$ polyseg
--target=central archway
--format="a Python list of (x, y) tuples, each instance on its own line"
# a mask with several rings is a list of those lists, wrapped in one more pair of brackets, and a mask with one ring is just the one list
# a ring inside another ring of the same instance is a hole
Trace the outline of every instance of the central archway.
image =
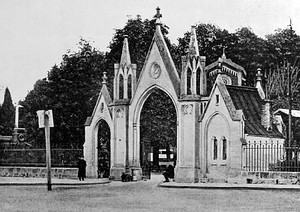
[(167, 93), (161, 89), (155, 88), (149, 92), (142, 105), (139, 116), (139, 136), (140, 140), (139, 145), (140, 149), (139, 154), (140, 162), (140, 166), (142, 169), (143, 178), (150, 178), (151, 174), (151, 171), (159, 172), (165, 169), (169, 163), (176, 167), (177, 153), (177, 115), (176, 108), (173, 101)]

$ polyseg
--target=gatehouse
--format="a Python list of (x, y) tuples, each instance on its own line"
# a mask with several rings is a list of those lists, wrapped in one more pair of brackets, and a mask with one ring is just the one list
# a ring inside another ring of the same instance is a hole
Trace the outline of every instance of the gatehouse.
[[(165, 93), (172, 100), (176, 112), (177, 128), (175, 182), (197, 182), (204, 178), (225, 179), (229, 177), (235, 177), (241, 174), (245, 158), (243, 152), (243, 146), (256, 141), (271, 142), (275, 141), (283, 145), (284, 140), (282, 135), (272, 123), (271, 118), (270, 103), (265, 97), (261, 84), (261, 75), (258, 71), (256, 87), (244, 87), (246, 72), (243, 67), (226, 58), (225, 52), (215, 63), (207, 65), (205, 56), (200, 55), (195, 27), (192, 27), (188, 52), (182, 59), (182, 69), (179, 75), (161, 31), (161, 15), (158, 7), (156, 18), (156, 30), (140, 75), (138, 80), (136, 74), (136, 65), (131, 63), (129, 48), (130, 42), (126, 36), (124, 39), (120, 63), (114, 65), (114, 73), (113, 96), (111, 97), (106, 85), (106, 75), (103, 76), (102, 88), (92, 114), (86, 121), (85, 128), (84, 156), (87, 162), (87, 175), (91, 177), (108, 176), (116, 180), (120, 180), (122, 172), (131, 173), (137, 181), (145, 175), (142, 163), (140, 122), (141, 111), (146, 100), (154, 91), (159, 90)], [(207, 82), (213, 82), (213, 87), (209, 93), (207, 87)]]

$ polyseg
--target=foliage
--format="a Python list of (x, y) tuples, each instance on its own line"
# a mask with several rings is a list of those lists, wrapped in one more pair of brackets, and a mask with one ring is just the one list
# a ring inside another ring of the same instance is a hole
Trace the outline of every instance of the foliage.
[[(290, 29), (277, 29), (274, 34), (270, 34), (265, 37), (267, 38), (266, 43), (270, 65), (274, 65), (276, 68), (276, 65), (283, 65), (282, 62), (286, 59), (290, 61), (290, 63), (294, 62), (294, 61), (300, 54), (300, 37), (296, 34), (294, 30)], [(281, 64), (277, 62), (280, 60)]]
[[(153, 36), (155, 32), (155, 20), (147, 20), (149, 19), (142, 20), (141, 16), (137, 15), (136, 19), (129, 19), (124, 28), (120, 29), (116, 29), (112, 40), (109, 45), (110, 51), (107, 55), (107, 62), (108, 60), (110, 65), (108, 70), (113, 70), (113, 63), (119, 63), (121, 56), (124, 37), (126, 34), (128, 37), (129, 47), (131, 62), (137, 64), (137, 78), (138, 78), (144, 64)], [(169, 27), (165, 26), (161, 29), (168, 47), (172, 48), (170, 41), (166, 36), (168, 33), (167, 28)]]
[[(216, 61), (220, 56), (221, 58), (224, 48), (225, 50), (226, 57), (230, 59), (234, 62), (244, 67), (247, 72), (247, 84), (254, 85), (254, 80), (255, 75), (257, 67), (266, 67), (265, 59), (266, 52), (265, 45), (265, 41), (254, 34), (250, 28), (243, 27), (239, 29), (234, 33), (229, 33), (227, 30), (219, 28), (218, 26), (210, 24), (205, 24), (201, 23), (196, 26), (197, 39), (199, 46), (200, 55), (206, 56), (206, 64), (208, 65)], [(182, 55), (184, 55), (189, 44), (190, 36), (190, 32), (186, 32), (183, 38), (179, 38), (178, 41), (179, 41), (178, 50)]]
[(147, 99), (144, 104), (140, 117), (140, 129), (141, 141), (145, 146), (149, 146), (153, 147), (154, 164), (158, 163), (158, 155), (157, 153), (159, 149), (165, 149), (170, 150), (170, 145), (176, 148), (177, 144), (177, 120), (176, 111), (173, 103), (171, 99), (167, 94), (157, 88)]
[(14, 124), (15, 112), (15, 108), (12, 102), (12, 100), (10, 92), (8, 88), (6, 87), (4, 95), (4, 100), (2, 105), (0, 105), (0, 135), (6, 135), (11, 136), (13, 132)]
[[(273, 101), (273, 106), (274, 110), (281, 108), (288, 108), (288, 73), (286, 72), (290, 71), (291, 85), (292, 96), (295, 100), (299, 100), (300, 98), (300, 92), (299, 94), (300, 87), (300, 83), (299, 79), (300, 79), (299, 69), (297, 66), (295, 67), (288, 68), (287, 65), (283, 65), (285, 66), (277, 66), (276, 69), (271, 69), (269, 72), (267, 79), (266, 88), (267, 98), (272, 99)], [(300, 108), (299, 101), (294, 101), (293, 105), (295, 109)]]
[(24, 107), (24, 114), (23, 118), (25, 127), (28, 129), (28, 142), (36, 146), (44, 145), (43, 131), (38, 129), (36, 114), (36, 110), (53, 110), (55, 127), (51, 131), (51, 143), (55, 146), (73, 148), (81, 148), (84, 141), (84, 124), (85, 120), (91, 113), (101, 87), (101, 81), (102, 73), (105, 69), (105, 54), (96, 50), (85, 40), (79, 42), (79, 52), (68, 53), (63, 56), (63, 60), (59, 66), (55, 65), (50, 71), (47, 79), (40, 80), (35, 84), (34, 88), (27, 96), (25, 100), (21, 103)]
[[(114, 73), (113, 63), (119, 63), (122, 51), (124, 35), (128, 35), (129, 47), (132, 63), (137, 63), (137, 78), (143, 67), (155, 30), (155, 21), (146, 19), (143, 21), (139, 15), (135, 19), (129, 19), (123, 28), (117, 29), (109, 45), (110, 51), (106, 53), (96, 51), (85, 39), (79, 42), (79, 51), (65, 54), (60, 65), (56, 65), (48, 72), (48, 77), (37, 81), (33, 89), (21, 103), (24, 107), (22, 114), (22, 121), (28, 131), (28, 142), (36, 146), (43, 145), (44, 139), (43, 131), (37, 128), (36, 110), (53, 109), (55, 128), (52, 129), (51, 139), (55, 146), (81, 147), (84, 141), (84, 122), (86, 117), (90, 116), (100, 90), (102, 73), (106, 70), (108, 77), (108, 89), (112, 94), (112, 89)], [(279, 67), (283, 57), (295, 58), (300, 52), (300, 37), (293, 31), (279, 30), (263, 39), (254, 34), (250, 28), (243, 27), (232, 33), (215, 25), (199, 23), (196, 28), (200, 54), (206, 56), (208, 65), (217, 60), (222, 54), (224, 47), (226, 56), (236, 63), (244, 67), (247, 73), (248, 86), (254, 84), (256, 70), (259, 66), (263, 71), (270, 70), (268, 77), (268, 92), (272, 100), (276, 100), (278, 107), (286, 107), (285, 101), (286, 95), (286, 75), (273, 67)], [(151, 138), (152, 145), (159, 148), (169, 143), (176, 146), (176, 114), (173, 103), (163, 92), (156, 91), (146, 100), (141, 117), (141, 135)], [(181, 56), (186, 55), (191, 33), (186, 31), (182, 38), (178, 38), (178, 45), (172, 44), (167, 37), (168, 27), (162, 25), (162, 31), (179, 74), (181, 70)], [(293, 74), (295, 80), (294, 91), (295, 102), (299, 102), (298, 86), (299, 78)]]

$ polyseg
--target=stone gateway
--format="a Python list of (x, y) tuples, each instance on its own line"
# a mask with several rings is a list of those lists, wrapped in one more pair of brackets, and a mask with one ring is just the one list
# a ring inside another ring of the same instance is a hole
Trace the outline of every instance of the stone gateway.
[[(180, 78), (161, 31), (160, 11), (158, 7), (156, 18), (156, 30), (143, 67), (139, 79), (136, 78), (136, 65), (131, 63), (128, 37), (124, 38), (122, 53), (120, 63), (114, 65), (114, 86), (113, 99), (109, 94), (106, 84), (106, 77), (104, 73), (102, 88), (92, 114), (85, 122), (85, 132), (84, 155), (87, 162), (87, 177), (98, 177), (103, 161), (99, 159), (99, 152), (103, 143), (98, 135), (101, 131), (101, 126), (106, 126), (109, 140), (108, 157), (106, 163), (111, 177), (116, 180), (121, 180), (122, 173), (131, 173), (136, 181), (142, 178), (142, 172), (140, 150), (141, 137), (140, 130), (140, 117), (143, 105), (152, 92), (158, 89), (166, 93), (172, 101), (176, 110), (177, 128), (177, 158), (175, 170), (175, 182), (199, 182), (202, 178), (225, 179), (240, 175), (243, 168), (243, 145), (259, 140), (268, 142), (279, 141), (282, 145), (284, 140), (281, 133), (277, 129), (272, 127), (269, 103), (266, 99), (261, 84), (260, 72), (258, 74), (256, 88), (243, 86), (245, 80), (246, 72), (242, 66), (236, 64), (226, 57), (225, 53), (215, 62), (207, 66), (205, 56), (200, 56), (195, 27), (192, 27), (188, 54), (182, 58), (182, 66)], [(208, 94), (207, 81), (215, 83)]]

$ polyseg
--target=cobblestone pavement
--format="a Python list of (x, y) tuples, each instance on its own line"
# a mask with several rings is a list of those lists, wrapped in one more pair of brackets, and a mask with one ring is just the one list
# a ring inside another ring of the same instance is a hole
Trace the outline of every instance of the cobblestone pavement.
[(54, 185), (52, 191), (47, 191), (46, 186), (0, 186), (0, 211), (300, 211), (300, 191), (294, 191), (256, 190), (232, 190), (210, 189), (208, 190), (183, 188), (185, 189), (157, 187), (157, 184), (163, 180), (163, 175), (154, 175), (151, 180), (125, 183), (119, 182), (113, 182), (109, 184), (79, 185)]

